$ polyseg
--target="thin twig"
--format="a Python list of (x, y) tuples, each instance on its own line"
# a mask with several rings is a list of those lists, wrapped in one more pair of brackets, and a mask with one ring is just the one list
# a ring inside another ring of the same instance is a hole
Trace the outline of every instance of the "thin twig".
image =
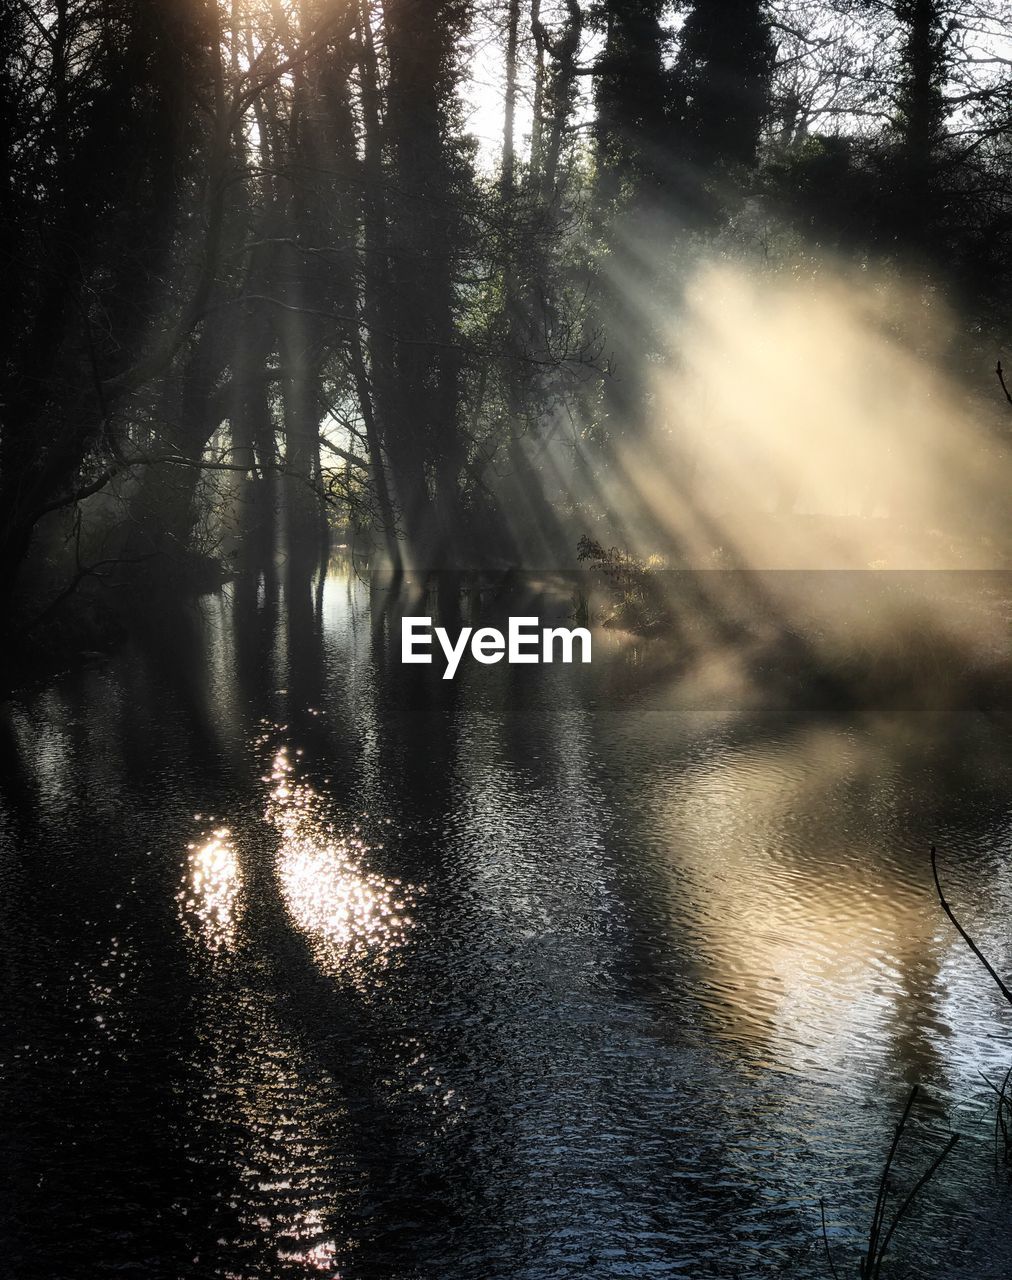
[(1007, 1001), (1012, 1005), (1012, 993), (966, 930), (959, 922), (944, 896), (940, 883), (937, 868), (936, 847), (932, 845), (930, 851), (931, 869), (938, 898), (943, 910), (960, 935), (990, 975)]
[(824, 1200), (821, 1197), (819, 1202), (822, 1228), (822, 1235), (827, 1259), (834, 1280), (839, 1280), (839, 1278), (830, 1247), (827, 1231)]
[(899, 1224), (911, 1207), (917, 1195), (931, 1179), (959, 1141), (960, 1135), (954, 1134), (943, 1150), (916, 1182), (900, 1206), (880, 1247), (872, 1275), (877, 1278), (880, 1274), (881, 1264), (891, 1239)]
[[(888, 1177), (907, 1121), (918, 1092), (918, 1086), (914, 1085), (908, 1098), (900, 1119), (895, 1128), (891, 1145), (881, 1175), (869, 1236), (867, 1252), (865, 1260), (869, 1268), (873, 1268), (878, 1249), (878, 1241), (884, 1216), (888, 1187)], [(870, 1276), (875, 1273), (872, 1269), (866, 1273)]]

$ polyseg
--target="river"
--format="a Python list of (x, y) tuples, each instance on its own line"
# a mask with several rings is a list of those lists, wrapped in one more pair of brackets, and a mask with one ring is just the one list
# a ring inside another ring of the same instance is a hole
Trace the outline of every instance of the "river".
[[(673, 641), (598, 630), (591, 665), (462, 666), (451, 682), (436, 667), (403, 666), (388, 594), (339, 563), (322, 583), (234, 583), (104, 659), (13, 699), (1, 713), (0, 888), (4, 967), (4, 1275), (21, 1278), (520, 1280), (559, 1278), (829, 1276), (818, 1202), (840, 1275), (855, 1275), (885, 1152), (910, 1086), (922, 1089), (896, 1163), (898, 1186), (909, 1186), (954, 1131), (961, 1141), (895, 1236), (885, 1275), (1007, 1277), (1012, 1261), (1007, 1175), (994, 1169), (992, 1080), (1012, 1066), (1012, 1013), (939, 911), (927, 851), (936, 842), (948, 893), (1000, 969), (1009, 956), (1012, 893), (1007, 710), (963, 695), (944, 662), (921, 689), (886, 706), (825, 696), (773, 660), (742, 666), (729, 644), (688, 658)], [(924, 706), (941, 686), (954, 690), (943, 717)]]

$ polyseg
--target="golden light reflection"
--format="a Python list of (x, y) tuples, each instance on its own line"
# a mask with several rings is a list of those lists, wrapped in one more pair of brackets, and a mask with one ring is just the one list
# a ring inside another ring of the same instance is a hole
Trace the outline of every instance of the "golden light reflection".
[(185, 922), (197, 932), (211, 951), (230, 950), (235, 945), (242, 880), (238, 859), (227, 828), (221, 827), (210, 832), (200, 840), (188, 846), (187, 872), (186, 883), (179, 897), (180, 908)]
[[(863, 741), (826, 729), (811, 729), (781, 743), (717, 752), (676, 779), (658, 783), (656, 810), (671, 852), (674, 895), (693, 924), (701, 966), (699, 999), (712, 1031), (750, 1052), (804, 1074), (836, 1067), (855, 1057), (899, 1060), (916, 1077), (930, 1078), (942, 1068), (941, 1044), (952, 1036), (942, 1005), (944, 992), (933, 942), (938, 920), (915, 859), (904, 857), (897, 823), (904, 783), (887, 741)], [(869, 813), (883, 836), (879, 849), (864, 848)]]
[(322, 1217), (316, 1209), (309, 1207), (299, 1213), (297, 1221), (292, 1224), (291, 1231), (296, 1243), (278, 1250), (279, 1261), (297, 1264), (311, 1272), (322, 1272), (339, 1280), (337, 1268), (338, 1249), (334, 1239), (327, 1235)]
[(369, 850), (357, 829), (341, 833), (325, 817), (322, 799), (310, 785), (296, 779), (288, 750), (284, 747), (276, 753), (269, 780), (272, 786), (265, 816), (279, 831), (278, 874), (288, 910), (296, 924), (314, 938), (318, 961), (330, 971), (347, 970), (350, 963), (367, 955), (374, 959), (386, 959), (403, 940), (413, 922), (410, 915), (417, 892), (397, 879), (388, 880), (368, 870), (364, 862)]

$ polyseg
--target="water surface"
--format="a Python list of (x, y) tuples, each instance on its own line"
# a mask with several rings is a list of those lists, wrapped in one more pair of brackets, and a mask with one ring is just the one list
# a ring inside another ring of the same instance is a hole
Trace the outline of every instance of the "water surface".
[(926, 849), (938, 841), (951, 894), (992, 956), (1006, 961), (1012, 891), (1006, 709), (959, 692), (960, 654), (930, 682), (953, 690), (944, 717), (926, 712), (917, 681), (909, 704), (828, 698), (805, 674), (734, 662), (734, 646), (686, 657), (678, 642), (599, 633), (591, 666), (462, 667), (451, 683), (434, 667), (401, 667), (389, 594), (338, 565), (324, 582), (239, 583), (201, 601), (193, 620), (162, 621), (123, 653), (12, 702), (5, 711), (0, 880), (5, 969), (5, 1255), (12, 1277), (337, 1277), (370, 1280), (546, 1280), (553, 1277), (827, 1275), (818, 1205), (822, 1197), (840, 1270), (855, 1265), (891, 1126), (912, 1083), (924, 1097), (897, 1175), (907, 1183), (953, 1130), (961, 1144), (896, 1240), (897, 1275), (999, 1277), (1010, 1270), (1008, 1186), (991, 1161), (992, 1107), (980, 1071), (997, 1078), (1012, 1064), (1012, 1018), (942, 916), (933, 895)]

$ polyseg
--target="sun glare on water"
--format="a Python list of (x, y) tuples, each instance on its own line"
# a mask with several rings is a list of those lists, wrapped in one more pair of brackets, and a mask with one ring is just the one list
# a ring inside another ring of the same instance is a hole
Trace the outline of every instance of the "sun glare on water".
[(365, 861), (369, 848), (356, 828), (341, 833), (325, 816), (322, 797), (308, 784), (296, 779), (288, 748), (280, 748), (274, 757), (270, 780), (272, 787), (265, 815), (281, 836), (277, 856), (278, 877), (288, 910), (294, 922), (314, 940), (319, 965), (330, 972), (345, 970), (352, 962), (365, 956), (386, 958), (402, 941), (411, 925), (413, 891), (396, 879), (389, 880), (367, 869)]
[[(385, 961), (402, 942), (413, 923), (411, 913), (418, 892), (397, 879), (388, 879), (368, 869), (366, 861), (371, 849), (356, 826), (340, 830), (327, 815), (325, 797), (296, 776), (291, 750), (282, 746), (273, 755), (263, 816), (277, 834), (276, 878), (288, 915), (296, 927), (312, 939), (316, 960), (323, 970), (335, 975), (354, 969), (363, 959)], [(242, 916), (243, 876), (241, 862), (228, 827), (219, 825), (188, 845), (184, 884), (178, 896), (180, 915), (187, 929), (213, 953), (235, 950)]]
[(180, 895), (180, 904), (184, 918), (212, 952), (231, 949), (235, 945), (241, 885), (241, 873), (229, 830), (220, 826), (188, 846), (186, 883)]

